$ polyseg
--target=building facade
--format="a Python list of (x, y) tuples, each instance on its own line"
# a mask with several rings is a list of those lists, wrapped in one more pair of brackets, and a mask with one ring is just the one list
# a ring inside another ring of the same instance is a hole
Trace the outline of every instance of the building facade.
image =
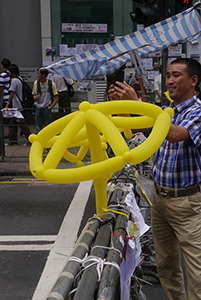
[[(135, 11), (135, 8), (140, 5), (139, 2), (130, 0), (30, 0), (0, 0), (0, 26), (1, 30), (0, 53), (0, 59), (5, 57), (10, 59), (12, 63), (16, 63), (20, 68), (27, 82), (33, 82), (37, 67), (61, 57), (61, 45), (66, 46), (71, 50), (78, 45), (101, 45), (111, 41), (116, 37), (125, 35), (137, 30), (137, 24), (133, 22), (130, 17), (130, 12)], [(53, 48), (57, 52), (52, 55), (46, 50)], [(169, 9), (175, 13), (174, 6)], [(187, 57), (188, 55), (188, 46), (187, 48)], [(173, 0), (170, 5), (174, 4)]]

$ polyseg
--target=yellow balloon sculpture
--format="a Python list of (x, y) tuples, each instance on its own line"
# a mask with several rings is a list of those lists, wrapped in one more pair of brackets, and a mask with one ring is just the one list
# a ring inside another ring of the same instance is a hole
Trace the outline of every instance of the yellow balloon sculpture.
[[(36, 135), (30, 135), (29, 139), (32, 144), (30, 151), (29, 163), (32, 174), (39, 179), (44, 179), (49, 182), (56, 183), (72, 183), (89, 180), (93, 179), (94, 183), (96, 198), (96, 209), (97, 213), (105, 211), (107, 207), (107, 197), (106, 184), (111, 174), (123, 168), (128, 161), (131, 164), (137, 164), (149, 158), (160, 146), (167, 135), (170, 125), (170, 118), (173, 113), (172, 109), (168, 108), (164, 111), (159, 107), (155, 105), (142, 102), (125, 100), (123, 101), (115, 101), (92, 104), (88, 102), (82, 102), (79, 107), (79, 111), (70, 114), (54, 122), (47, 126)], [(131, 137), (132, 134), (131, 129), (139, 129), (153, 127), (152, 131), (148, 138), (139, 146), (130, 151), (121, 133), (124, 132), (126, 136)], [(70, 162), (75, 163), (77, 168), (65, 169), (56, 169), (62, 158), (64, 158)], [(90, 149), (91, 159), (91, 164), (84, 166), (83, 160), (89, 148)], [(115, 155), (112, 159), (106, 155), (107, 143), (110, 145)], [(76, 156), (67, 150), (73, 147), (80, 147)], [(51, 148), (47, 156), (43, 161), (43, 148)], [(134, 117), (118, 117), (117, 114), (134, 114)]]

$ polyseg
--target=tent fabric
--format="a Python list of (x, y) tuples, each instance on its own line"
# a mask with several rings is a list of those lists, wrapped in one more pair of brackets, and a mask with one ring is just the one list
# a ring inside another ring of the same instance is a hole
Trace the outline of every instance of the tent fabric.
[(130, 61), (129, 51), (137, 49), (141, 57), (145, 57), (150, 53), (165, 49), (170, 46), (180, 43), (197, 41), (201, 36), (201, 18), (195, 7), (196, 3), (194, 7), (190, 8), (183, 12), (148, 27), (112, 41), (94, 49), (61, 61), (50, 65), (46, 68), (50, 71), (75, 80), (79, 80), (98, 77), (111, 74), (127, 62)]

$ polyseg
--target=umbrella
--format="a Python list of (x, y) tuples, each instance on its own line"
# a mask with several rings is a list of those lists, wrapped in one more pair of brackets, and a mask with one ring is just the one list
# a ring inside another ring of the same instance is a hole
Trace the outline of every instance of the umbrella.
[(183, 12), (143, 29), (124, 36), (94, 49), (61, 61), (50, 65), (46, 68), (50, 71), (61, 75), (67, 78), (71, 78), (75, 80), (79, 80), (98, 77), (111, 74), (127, 62), (130, 61), (130, 57), (129, 52), (136, 49), (141, 57), (145, 57), (150, 53), (165, 49), (170, 46), (180, 43), (197, 41), (201, 36), (201, 17), (195, 8), (201, 3), (197, 3), (192, 7)]

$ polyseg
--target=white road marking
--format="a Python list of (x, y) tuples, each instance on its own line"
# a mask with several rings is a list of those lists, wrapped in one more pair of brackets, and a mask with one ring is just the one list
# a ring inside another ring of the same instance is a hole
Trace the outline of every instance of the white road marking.
[[(8, 235), (10, 236), (0, 236), (0, 251), (50, 251), (57, 236), (56, 235), (34, 236), (22, 236), (16, 235), (18, 236), (14, 236)], [(43, 242), (43, 244), (35, 244), (38, 242)], [(34, 244), (32, 244), (29, 242), (34, 242)], [(30, 244), (26, 244), (28, 241), (29, 243)], [(46, 243), (48, 242), (53, 242), (51, 243)]]
[(53, 244), (49, 244), (37, 245), (32, 244), (28, 245), (0, 245), (0, 251), (50, 251), (53, 246)]
[(45, 236), (33, 235), (22, 236), (20, 235), (11, 235), (7, 236), (0, 236), (0, 242), (30, 242), (45, 241), (43, 242), (51, 241), (55, 241), (55, 240), (57, 236), (55, 235), (43, 235)]
[(59, 275), (63, 269), (66, 263), (68, 255), (72, 252), (74, 246), (77, 238), (77, 235), (84, 212), (85, 207), (87, 203), (90, 193), (93, 180), (80, 183), (66, 215), (65, 216), (59, 232), (51, 250), (42, 274), (34, 294), (31, 300), (45, 299), (51, 290)]

